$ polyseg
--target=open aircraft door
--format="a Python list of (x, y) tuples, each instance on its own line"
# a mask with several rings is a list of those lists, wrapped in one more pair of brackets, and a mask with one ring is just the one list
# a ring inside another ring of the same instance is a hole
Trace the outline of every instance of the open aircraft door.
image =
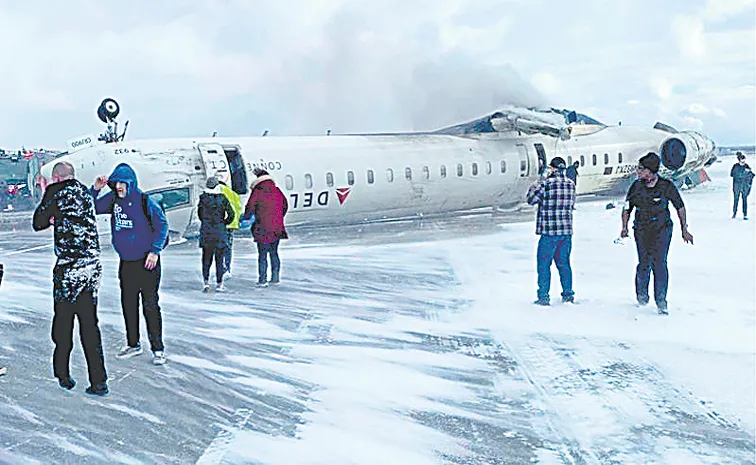
[(207, 177), (214, 176), (228, 185), (231, 185), (231, 176), (229, 167), (223, 147), (218, 144), (199, 144), (198, 149), (201, 155)]
[(522, 144), (517, 144), (517, 148), (519, 161), (519, 177), (529, 177), (531, 174), (531, 161), (526, 146)]

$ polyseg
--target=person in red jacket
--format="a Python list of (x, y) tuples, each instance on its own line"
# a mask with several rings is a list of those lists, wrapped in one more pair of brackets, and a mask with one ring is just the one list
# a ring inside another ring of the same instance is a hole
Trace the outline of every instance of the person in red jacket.
[(256, 168), (253, 172), (257, 178), (251, 185), (252, 192), (247, 202), (242, 220), (242, 227), (246, 227), (253, 215), (252, 234), (258, 249), (258, 286), (267, 286), (268, 255), (270, 255), (271, 269), (271, 275), (270, 284), (277, 284), (280, 280), (280, 260), (278, 254), (278, 247), (280, 239), (289, 239), (284, 224), (284, 218), (288, 209), (288, 202), (286, 196), (276, 185), (273, 179), (268, 172), (260, 168)]

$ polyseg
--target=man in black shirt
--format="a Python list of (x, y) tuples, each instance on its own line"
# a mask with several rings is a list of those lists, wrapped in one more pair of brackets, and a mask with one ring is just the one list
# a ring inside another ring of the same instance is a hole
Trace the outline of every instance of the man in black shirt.
[(666, 298), (668, 283), (667, 257), (671, 241), (673, 226), (668, 207), (669, 201), (676, 208), (680, 222), (684, 242), (693, 244), (693, 238), (687, 228), (685, 207), (678, 190), (672, 182), (658, 176), (660, 160), (658, 155), (652, 152), (639, 159), (638, 178), (631, 186), (628, 192), (622, 214), (622, 226), (621, 237), (628, 237), (628, 223), (631, 211), (636, 208), (635, 220), (633, 225), (639, 262), (636, 271), (635, 287), (637, 299), (640, 305), (646, 305), (649, 300), (648, 290), (651, 270), (654, 274), (654, 297), (660, 314), (667, 315), (667, 303)]
[(733, 192), (734, 196), (733, 213), (732, 218), (736, 218), (737, 209), (740, 197), (742, 199), (742, 208), (744, 220), (747, 220), (747, 198), (750, 192), (751, 186), (753, 180), (754, 174), (749, 166), (745, 161), (745, 156), (739, 151), (736, 153), (738, 161), (732, 168), (730, 174), (733, 179)]

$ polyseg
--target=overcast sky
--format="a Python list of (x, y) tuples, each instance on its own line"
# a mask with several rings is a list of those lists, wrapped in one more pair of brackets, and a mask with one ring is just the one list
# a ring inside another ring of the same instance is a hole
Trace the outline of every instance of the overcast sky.
[(4, 72), (0, 76), (0, 148), (31, 147), (64, 148), (68, 138), (103, 130), (95, 111), (103, 97), (114, 97), (121, 105), (123, 118), (131, 120), (127, 138), (174, 137), (219, 134), (225, 136), (258, 135), (268, 128), (273, 135), (360, 132), (428, 130), (486, 115), (506, 103), (572, 108), (610, 124), (652, 126), (657, 119), (682, 129), (700, 129), (721, 145), (756, 142), (756, 0), (292, 0), (284, 2), (235, 0), (131, 0), (127, 2), (26, 0), (2, 3), (0, 10), (0, 63)]

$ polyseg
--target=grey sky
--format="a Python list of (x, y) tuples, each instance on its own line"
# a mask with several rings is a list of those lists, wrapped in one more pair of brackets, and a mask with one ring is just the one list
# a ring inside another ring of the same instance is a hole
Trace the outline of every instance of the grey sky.
[(701, 129), (719, 144), (754, 143), (756, 136), (756, 0), (584, 0), (569, 2), (558, 0), (312, 0), (292, 2), (143, 0), (117, 3), (80, 0), (61, 2), (26, 0), (22, 2), (4, 2), (0, 10), (1, 43), (0, 147), (64, 147), (68, 138), (102, 131), (95, 109), (104, 96), (115, 97), (121, 105), (124, 119), (131, 119), (128, 138), (210, 135), (259, 135), (266, 128), (273, 134), (321, 134), (329, 128), (336, 132), (373, 132), (432, 129), (481, 116), (507, 103), (569, 107), (606, 122), (652, 126), (657, 119), (683, 129)]

